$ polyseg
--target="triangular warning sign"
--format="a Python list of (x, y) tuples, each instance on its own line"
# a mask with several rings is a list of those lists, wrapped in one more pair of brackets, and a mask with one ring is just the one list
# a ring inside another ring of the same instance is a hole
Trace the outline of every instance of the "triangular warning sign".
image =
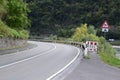
[(110, 27), (107, 21), (105, 20), (101, 27), (102, 28), (110, 28)]

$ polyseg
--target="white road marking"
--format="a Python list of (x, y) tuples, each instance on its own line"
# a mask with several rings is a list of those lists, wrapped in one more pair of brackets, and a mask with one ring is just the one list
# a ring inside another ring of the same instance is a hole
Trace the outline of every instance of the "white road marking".
[(11, 63), (6, 65), (0, 66), (0, 69), (10, 66), (20, 63), (26, 61), (33, 59), (40, 56), (48, 53), (56, 49), (56, 46), (54, 45), (53, 44), (54, 48), (41, 54), (36, 55), (28, 58), (26, 59), (21, 60), (16, 62)]
[(69, 63), (64, 67), (54, 74), (45, 80), (50, 80), (54, 78), (56, 76), (62, 72), (67, 68), (77, 59), (80, 54), (80, 52), (79, 48), (75, 48), (78, 50), (78, 53), (75, 58), (71, 61), (69, 62), (71, 63)]

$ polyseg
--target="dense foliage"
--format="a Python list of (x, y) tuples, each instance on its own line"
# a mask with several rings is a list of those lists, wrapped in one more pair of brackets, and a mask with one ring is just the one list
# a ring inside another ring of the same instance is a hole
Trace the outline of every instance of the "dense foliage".
[(82, 41), (99, 41), (98, 37), (96, 35), (96, 29), (95, 31), (94, 26), (87, 26), (87, 24), (83, 24), (79, 27), (78, 27), (72, 37), (72, 39), (75, 41), (79, 41), (77, 42)]
[(30, 26), (29, 21), (27, 17), (27, 13), (29, 10), (27, 7), (26, 3), (21, 0), (22, 1), (14, 0), (9, 0), (7, 6), (8, 4), (8, 13), (6, 21), (9, 27), (10, 26), (12, 28), (21, 29), (23, 29), (26, 28), (29, 24)]
[(3, 38), (7, 37), (10, 38), (14, 38), (14, 39), (18, 38), (16, 39), (20, 38), (18, 39), (28, 38), (29, 34), (29, 31), (28, 33), (27, 28), (30, 24), (30, 22), (27, 16), (27, 14), (29, 11), (28, 7), (27, 9), (27, 4), (22, 0), (0, 0), (0, 37)]
[[(70, 33), (68, 32), (70, 29), (75, 28), (79, 25), (83, 23), (88, 23), (89, 25), (93, 25), (97, 28), (101, 28), (100, 27), (104, 21), (105, 20), (109, 20), (107, 21), (111, 24), (109, 25), (118, 26), (112, 28), (118, 28), (119, 25), (120, 27), (120, 8), (119, 10), (120, 4), (120, 0), (26, 0), (29, 4), (29, 8), (31, 9), (31, 13), (29, 14), (30, 20), (31, 18), (32, 24), (31, 31), (34, 32), (35, 30), (36, 34), (37, 34), (54, 33), (52, 34), (58, 33), (59, 29), (61, 29), (61, 32)], [(112, 36), (107, 38), (120, 38), (118, 35), (120, 34), (120, 30), (119, 33), (114, 33), (113, 29), (111, 29), (109, 34), (106, 35)], [(102, 35), (102, 32), (99, 30), (98, 34), (101, 35)], [(113, 34), (117, 35), (117, 37), (113, 36), (110, 35)], [(64, 31), (62, 30), (63, 28), (64, 30)], [(67, 29), (68, 31), (66, 31)], [(65, 36), (64, 34), (63, 36)]]
[(113, 48), (110, 44), (111, 43), (109, 43), (102, 37), (100, 37), (99, 40), (99, 54), (102, 60), (107, 63), (113, 66), (115, 66), (119, 68), (120, 68), (120, 58), (119, 60), (116, 56), (116, 50), (114, 49)]

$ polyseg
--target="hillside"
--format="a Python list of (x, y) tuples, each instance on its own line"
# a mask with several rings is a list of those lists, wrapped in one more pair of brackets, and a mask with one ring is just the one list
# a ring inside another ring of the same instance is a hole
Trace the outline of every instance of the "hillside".
[[(120, 0), (85, 0), (50, 0), (25, 0), (28, 2), (29, 6), (30, 10), (31, 8), (31, 13), (29, 14), (29, 18), (30, 18), (32, 22), (31, 33), (36, 34), (51, 34), (49, 33), (55, 34), (59, 33), (59, 30), (62, 29), (66, 30), (70, 30), (83, 23), (86, 23), (90, 25), (94, 25), (96, 28), (100, 28), (101, 24), (105, 21), (103, 20), (108, 20), (109, 24), (112, 26), (116, 26), (118, 30), (118, 26), (120, 26), (120, 8), (119, 10), (120, 4)], [(103, 33), (99, 32), (98, 31), (99, 35)], [(120, 34), (120, 33), (116, 33), (119, 34)], [(113, 32), (112, 34), (114, 34)]]

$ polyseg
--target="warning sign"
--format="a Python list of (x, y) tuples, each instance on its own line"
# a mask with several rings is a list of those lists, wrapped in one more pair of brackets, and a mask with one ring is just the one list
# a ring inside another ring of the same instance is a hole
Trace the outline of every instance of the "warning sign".
[(98, 49), (98, 42), (92, 41), (88, 41), (86, 42), (87, 48), (87, 50), (90, 51), (97, 51)]
[(110, 27), (107, 21), (105, 20), (101, 27), (102, 28), (102, 32), (108, 32)]
[(105, 28), (109, 29), (110, 27), (107, 21), (105, 20), (101, 27), (101, 28)]

